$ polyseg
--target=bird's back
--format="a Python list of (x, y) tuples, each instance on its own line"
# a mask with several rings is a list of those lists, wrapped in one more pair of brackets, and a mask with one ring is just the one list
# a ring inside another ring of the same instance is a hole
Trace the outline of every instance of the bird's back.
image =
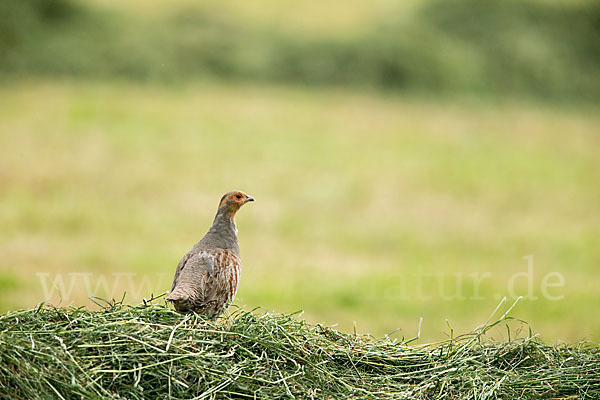
[(226, 305), (234, 300), (238, 288), (241, 271), (241, 259), (230, 250), (215, 248), (197, 251), (193, 249), (185, 255), (181, 262), (173, 282), (172, 291), (167, 300), (172, 301), (176, 309), (181, 312), (188, 312), (192, 311), (210, 316), (215, 316), (221, 313)]

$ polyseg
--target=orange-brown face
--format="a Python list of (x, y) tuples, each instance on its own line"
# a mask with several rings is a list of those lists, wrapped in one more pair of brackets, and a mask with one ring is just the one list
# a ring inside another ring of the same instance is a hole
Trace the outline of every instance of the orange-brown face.
[(223, 196), (220, 203), (219, 208), (225, 207), (234, 212), (236, 212), (240, 207), (246, 203), (254, 200), (254, 198), (241, 191), (233, 191), (228, 193)]

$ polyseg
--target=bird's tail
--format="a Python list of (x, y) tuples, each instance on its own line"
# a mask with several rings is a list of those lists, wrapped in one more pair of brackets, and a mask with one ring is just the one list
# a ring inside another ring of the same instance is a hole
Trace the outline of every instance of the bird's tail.
[(165, 300), (171, 302), (178, 302), (188, 300), (189, 296), (185, 291), (180, 288), (176, 287), (172, 291), (166, 298)]

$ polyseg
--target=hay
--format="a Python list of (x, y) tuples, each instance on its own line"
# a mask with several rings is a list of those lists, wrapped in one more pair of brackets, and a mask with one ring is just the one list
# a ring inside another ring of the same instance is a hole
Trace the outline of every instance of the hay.
[(118, 399), (243, 398), (332, 398), (481, 399), (600, 398), (600, 351), (598, 346), (584, 343), (573, 346), (544, 344), (533, 335), (503, 342), (484, 340), (485, 332), (512, 319), (506, 315), (496, 322), (486, 324), (470, 334), (426, 346), (409, 346), (408, 341), (378, 340), (368, 336), (344, 334), (326, 327), (309, 325), (295, 315), (277, 315), (239, 310), (216, 321), (208, 321), (198, 316), (183, 316), (162, 305), (148, 303), (137, 306), (109, 304), (101, 311), (91, 311), (84, 308), (57, 308), (42, 306), (36, 309), (13, 312), (0, 316), (0, 398)]

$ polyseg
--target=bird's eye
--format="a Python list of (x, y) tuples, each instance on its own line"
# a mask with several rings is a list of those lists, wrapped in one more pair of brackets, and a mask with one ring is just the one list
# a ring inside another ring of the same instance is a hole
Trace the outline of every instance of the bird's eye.
[(241, 199), (242, 196), (239, 194), (237, 195), (236, 196), (237, 199)]

